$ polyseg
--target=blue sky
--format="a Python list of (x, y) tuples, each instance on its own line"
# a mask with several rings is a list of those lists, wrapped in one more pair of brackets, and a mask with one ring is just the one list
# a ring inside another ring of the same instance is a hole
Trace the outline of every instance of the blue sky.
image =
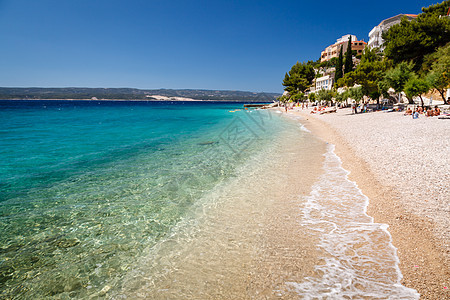
[(178, 88), (280, 92), (284, 89), (281, 84), (285, 72), (297, 61), (317, 60), (322, 50), (344, 34), (351, 33), (368, 42), (368, 32), (382, 20), (400, 13), (420, 13), (422, 7), (443, 1), (390, 0), (366, 1), (260, 1), (135, 0), (0, 0), (0, 87), (129, 87), (149, 89), (162, 88)]

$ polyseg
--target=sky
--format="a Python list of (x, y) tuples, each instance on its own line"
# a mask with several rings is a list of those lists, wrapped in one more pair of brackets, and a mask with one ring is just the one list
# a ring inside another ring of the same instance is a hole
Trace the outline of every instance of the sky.
[(318, 60), (322, 50), (344, 34), (353, 34), (367, 42), (369, 31), (384, 19), (402, 13), (419, 14), (422, 8), (443, 1), (393, 0), (365, 1), (286, 1), (244, 0), (240, 1), (190, 0), (0, 0), (0, 87), (126, 87), (148, 89), (188, 89), (239, 90), (257, 92), (282, 92), (284, 74), (298, 61)]

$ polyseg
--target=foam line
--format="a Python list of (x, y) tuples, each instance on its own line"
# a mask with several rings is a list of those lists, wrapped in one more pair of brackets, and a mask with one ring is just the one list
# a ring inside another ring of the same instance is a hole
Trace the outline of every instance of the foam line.
[(305, 299), (327, 299), (358, 298), (367, 297), (381, 299), (419, 299), (420, 295), (416, 290), (406, 287), (401, 284), (402, 275), (399, 266), (399, 261), (396, 248), (392, 245), (392, 237), (388, 230), (388, 224), (374, 223), (373, 218), (366, 214), (369, 200), (358, 187), (356, 183), (347, 179), (350, 172), (342, 168), (342, 161), (334, 152), (335, 146), (330, 144), (325, 154), (324, 173), (314, 185), (311, 192), (302, 208), (301, 224), (305, 230), (318, 237), (319, 241), (318, 246), (324, 255), (320, 259), (321, 263), (315, 267), (317, 276), (313, 277), (308, 277), (301, 283), (290, 282), (286, 284)]

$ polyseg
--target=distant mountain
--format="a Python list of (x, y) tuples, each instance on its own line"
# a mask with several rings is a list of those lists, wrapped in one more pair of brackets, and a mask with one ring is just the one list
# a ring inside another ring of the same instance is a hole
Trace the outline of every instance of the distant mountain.
[(260, 92), (260, 93), (241, 91), (198, 90), (184, 89), (179, 90), (169, 89), (163, 89), (147, 90), (128, 88), (12, 88), (0, 87), (0, 99), (17, 100), (61, 99), (86, 100), (96, 99), (101, 100), (166, 100), (170, 101), (183, 100), (183, 98), (187, 98), (186, 100), (203, 100), (226, 101), (263, 102), (271, 102), (282, 94)]

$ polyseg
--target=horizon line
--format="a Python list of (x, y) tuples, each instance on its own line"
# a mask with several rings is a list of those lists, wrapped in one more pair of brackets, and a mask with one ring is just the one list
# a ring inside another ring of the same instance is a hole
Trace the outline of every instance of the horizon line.
[(65, 89), (69, 88), (78, 89), (76, 88), (83, 89), (124, 89), (147, 90), (185, 90), (196, 91), (194, 90), (203, 91), (216, 91), (237, 92), (260, 93), (282, 94), (283, 92), (253, 91), (246, 90), (230, 89), (218, 89), (196, 88), (147, 88), (125, 87), (98, 87), (76, 86), (50, 87), (34, 86), (0, 86), (0, 88), (6, 88), (15, 89), (13, 88), (22, 89), (30, 89), (34, 88), (41, 89)]

